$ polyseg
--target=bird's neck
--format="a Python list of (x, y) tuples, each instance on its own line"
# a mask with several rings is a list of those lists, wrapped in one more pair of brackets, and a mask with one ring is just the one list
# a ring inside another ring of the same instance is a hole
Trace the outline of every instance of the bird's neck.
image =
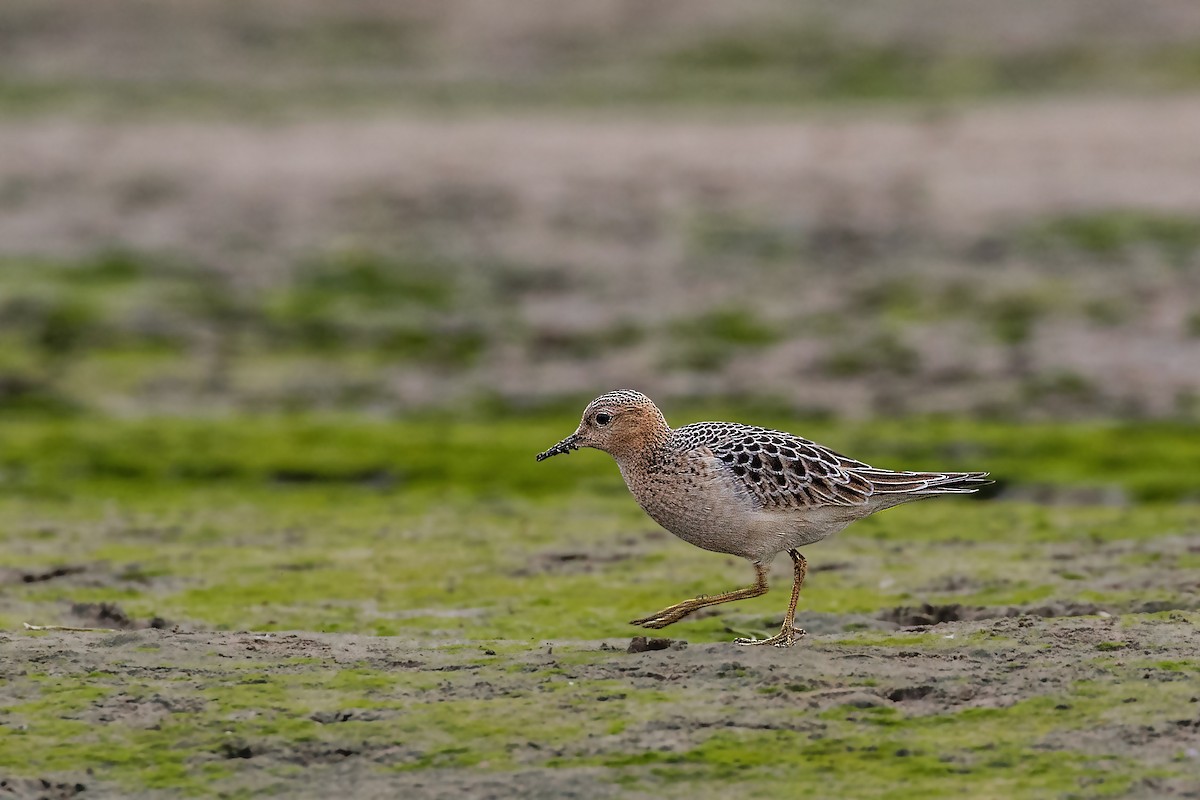
[(636, 443), (626, 447), (616, 447), (610, 453), (616, 461), (623, 475), (627, 477), (632, 474), (638, 474), (653, 470), (655, 466), (662, 462), (667, 449), (667, 444), (672, 432), (664, 420), (660, 426), (656, 426), (647, 434), (643, 434)]

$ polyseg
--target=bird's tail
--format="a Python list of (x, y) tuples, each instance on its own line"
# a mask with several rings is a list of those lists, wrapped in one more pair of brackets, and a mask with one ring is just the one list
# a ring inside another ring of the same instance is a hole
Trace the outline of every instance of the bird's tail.
[(923, 472), (899, 472), (872, 469), (859, 471), (873, 486), (875, 494), (909, 495), (911, 499), (946, 494), (967, 494), (976, 492), (981, 487), (994, 483), (988, 479), (989, 472), (951, 472), (945, 473)]

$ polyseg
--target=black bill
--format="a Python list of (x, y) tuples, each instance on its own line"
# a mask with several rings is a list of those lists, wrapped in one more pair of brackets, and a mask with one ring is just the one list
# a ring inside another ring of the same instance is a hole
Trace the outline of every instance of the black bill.
[(578, 445), (575, 443), (576, 435), (572, 434), (544, 452), (538, 454), (536, 458), (538, 462), (556, 455), (566, 454), (573, 450), (579, 449)]

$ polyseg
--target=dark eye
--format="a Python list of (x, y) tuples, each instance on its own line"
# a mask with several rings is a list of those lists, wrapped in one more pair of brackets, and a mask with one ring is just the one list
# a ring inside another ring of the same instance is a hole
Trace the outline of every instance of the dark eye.
[(607, 425), (611, 420), (611, 415), (606, 412), (600, 412), (595, 415), (595, 421), (598, 425), (603, 426)]

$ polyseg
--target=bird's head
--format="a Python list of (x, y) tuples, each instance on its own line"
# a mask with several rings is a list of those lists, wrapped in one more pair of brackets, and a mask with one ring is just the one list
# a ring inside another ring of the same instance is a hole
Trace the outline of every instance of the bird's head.
[(576, 431), (551, 448), (537, 456), (538, 461), (583, 447), (591, 447), (607, 452), (620, 462), (649, 444), (659, 441), (670, 430), (663, 416), (655, 404), (642, 393), (631, 390), (617, 390), (597, 397), (586, 408)]

